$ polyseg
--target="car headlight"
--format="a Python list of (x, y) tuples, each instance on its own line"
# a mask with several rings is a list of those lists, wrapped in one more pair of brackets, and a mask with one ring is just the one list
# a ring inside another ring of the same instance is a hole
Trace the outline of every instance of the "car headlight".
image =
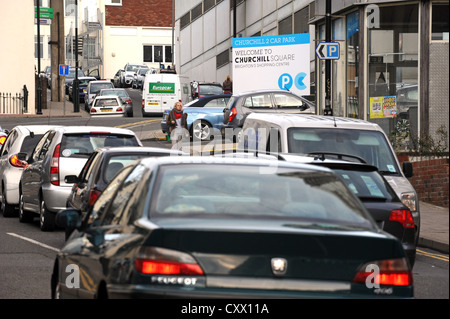
[(417, 211), (417, 203), (416, 194), (413, 192), (409, 192), (405, 193), (402, 193), (401, 196), (401, 200), (403, 204), (409, 208), (411, 212), (416, 211)]

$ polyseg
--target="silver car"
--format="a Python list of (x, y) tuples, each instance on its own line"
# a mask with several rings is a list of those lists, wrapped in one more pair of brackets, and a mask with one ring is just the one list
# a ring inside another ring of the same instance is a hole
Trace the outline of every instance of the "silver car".
[(66, 176), (73, 175), (78, 175), (89, 157), (97, 147), (114, 146), (142, 146), (141, 142), (133, 131), (119, 128), (90, 126), (81, 127), (75, 126), (66, 126), (52, 129), (45, 133), (30, 156), (27, 160), (27, 166), (23, 172), (19, 188), (19, 221), (24, 222), (30, 222), (37, 213), (40, 217), (40, 228), (44, 231), (54, 230), (55, 225), (54, 221), (56, 212), (65, 208), (73, 184), (66, 181)]
[[(45, 132), (54, 127), (46, 125), (20, 125), (13, 128), (7, 137), (0, 151), (0, 182), (1, 210), (4, 217), (13, 217), (19, 204), (19, 183), (25, 164), (22, 160), (29, 156)], [(1, 140), (1, 132), (0, 137)]]

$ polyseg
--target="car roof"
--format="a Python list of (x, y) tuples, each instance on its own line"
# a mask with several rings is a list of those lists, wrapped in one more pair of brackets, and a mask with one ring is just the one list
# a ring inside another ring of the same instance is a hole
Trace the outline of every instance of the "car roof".
[(18, 125), (17, 127), (16, 125), (13, 129), (19, 130), (21, 133), (25, 133), (32, 132), (39, 134), (43, 134), (49, 130), (55, 128), (60, 127), (62, 126), (48, 125)]
[(111, 127), (95, 126), (63, 126), (61, 127), (56, 127), (55, 129), (62, 132), (63, 133), (89, 133), (93, 132), (102, 133), (106, 132), (108, 133), (112, 133), (123, 134), (132, 135), (136, 136), (134, 132), (130, 130), (122, 128)]
[(105, 82), (113, 84), (112, 83), (112, 82), (108, 80), (98, 80), (94, 81), (91, 81), (90, 84), (93, 83), (91, 84), (98, 83), (105, 83)]
[(237, 97), (251, 95), (261, 93), (285, 93), (294, 95), (298, 96), (298, 95), (290, 91), (279, 89), (264, 89), (260, 90), (253, 90), (236, 93), (233, 94), (234, 97)]
[(177, 155), (182, 156), (180, 155), (188, 156), (189, 154), (178, 150), (174, 150), (166, 148), (151, 147), (129, 146), (123, 146), (119, 147), (105, 147), (99, 148), (95, 151), (103, 153), (106, 155), (122, 154), (143, 153), (162, 153), (170, 155)]
[(86, 77), (79, 77), (78, 80), (81, 80), (84, 79), (82, 80), (87, 79), (92, 79), (97, 80), (95, 79), (97, 78), (88, 76)]
[(253, 112), (255, 113), (250, 113), (246, 119), (246, 123), (250, 120), (256, 120), (269, 122), (284, 127), (295, 127), (328, 128), (355, 129), (361, 130), (382, 131), (381, 127), (377, 124), (362, 120), (344, 117), (325, 116), (312, 114), (297, 114), (275, 113), (262, 113)]

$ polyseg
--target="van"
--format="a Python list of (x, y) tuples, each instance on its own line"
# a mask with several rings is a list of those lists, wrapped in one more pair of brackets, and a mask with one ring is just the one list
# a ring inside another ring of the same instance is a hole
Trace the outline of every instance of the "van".
[(183, 105), (189, 102), (189, 79), (188, 77), (170, 73), (165, 73), (151, 74), (147, 73), (144, 81), (142, 93), (142, 113), (144, 117), (155, 114), (161, 114), (167, 109), (171, 109), (176, 102), (181, 101)]
[(408, 206), (413, 216), (415, 224), (415, 238), (417, 243), (420, 227), (419, 201), (415, 190), (408, 179), (414, 175), (411, 162), (404, 162), (401, 168), (394, 150), (386, 134), (378, 124), (362, 120), (349, 118), (301, 114), (250, 113), (245, 121), (239, 139), (237, 147), (238, 151), (253, 151), (267, 153), (290, 153), (308, 155), (326, 153), (344, 154), (356, 156), (362, 159), (367, 163), (377, 167), (379, 171), (388, 181), (403, 203)]

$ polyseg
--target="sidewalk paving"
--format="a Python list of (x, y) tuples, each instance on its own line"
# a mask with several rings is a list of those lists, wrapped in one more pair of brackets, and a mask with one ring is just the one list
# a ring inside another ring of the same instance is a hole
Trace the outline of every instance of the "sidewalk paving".
[[(418, 243), (419, 247), (429, 248), (444, 253), (449, 254), (449, 207), (442, 207), (424, 202), (420, 202), (419, 205), (421, 217), (421, 226)], [(84, 104), (80, 105), (80, 112), (74, 112), (72, 103), (68, 102), (56, 102), (48, 101), (47, 109), (42, 109), (42, 115), (30, 114), (17, 115), (7, 114), (2, 114), (2, 117), (20, 117), (18, 118), (39, 117), (45, 118), (48, 117), (63, 117), (61, 116), (72, 117), (89, 118), (90, 116), (84, 109)], [(146, 134), (139, 136), (140, 140), (164, 139), (165, 135), (159, 130), (153, 130), (155, 131), (141, 132)]]

